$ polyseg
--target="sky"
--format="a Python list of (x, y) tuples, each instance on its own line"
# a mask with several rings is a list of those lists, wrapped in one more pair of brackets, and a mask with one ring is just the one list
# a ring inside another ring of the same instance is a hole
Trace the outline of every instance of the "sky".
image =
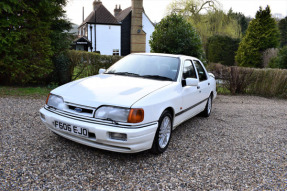
[[(273, 14), (278, 13), (285, 17), (287, 16), (287, 0), (219, 0), (223, 9), (226, 13), (231, 7), (234, 12), (240, 12), (247, 16), (254, 17), (260, 6), (264, 8), (268, 5), (270, 5), (272, 15)], [(89, 15), (92, 10), (92, 4), (94, 0), (70, 0), (65, 8), (68, 19), (73, 23), (78, 25), (82, 23), (82, 7), (84, 7), (84, 16), (85, 18)], [(167, 7), (173, 0), (143, 0), (143, 5), (146, 13), (150, 19), (154, 22), (159, 22), (166, 14)], [(120, 4), (122, 9), (124, 9), (131, 6), (131, 0), (101, 0), (104, 6), (113, 14), (113, 9), (114, 11), (115, 6)]]

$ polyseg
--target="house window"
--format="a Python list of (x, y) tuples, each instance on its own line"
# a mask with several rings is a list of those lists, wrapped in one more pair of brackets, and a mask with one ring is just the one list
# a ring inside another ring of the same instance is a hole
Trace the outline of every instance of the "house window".
[(113, 49), (113, 55), (119, 55), (119, 49)]

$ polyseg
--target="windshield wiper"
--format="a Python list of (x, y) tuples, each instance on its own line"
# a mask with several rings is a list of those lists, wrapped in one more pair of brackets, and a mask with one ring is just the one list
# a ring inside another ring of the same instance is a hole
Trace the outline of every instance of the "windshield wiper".
[(139, 74), (127, 72), (109, 72), (105, 74), (113, 74), (118, 75), (131, 76), (141, 76)]
[(156, 75), (144, 75), (140, 77), (155, 79), (164, 80), (170, 81), (172, 81), (174, 80), (168, 77)]

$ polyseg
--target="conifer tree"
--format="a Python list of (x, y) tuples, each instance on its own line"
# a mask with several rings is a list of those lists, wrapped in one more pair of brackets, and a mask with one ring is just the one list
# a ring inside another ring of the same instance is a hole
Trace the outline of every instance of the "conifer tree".
[(65, 15), (64, 7), (66, 4), (67, 0), (39, 0), (35, 1), (25, 0), (6, 0), (0, 3), (0, 75), (0, 84), (16, 84), (20, 85), (27, 84), (39, 83), (39, 81), (46, 78), (53, 71), (54, 65), (52, 61), (52, 58), (64, 49), (69, 47), (62, 44), (66, 41), (64, 30), (68, 30), (71, 26), (70, 22), (65, 19)]
[(271, 11), (269, 5), (263, 11), (261, 6), (258, 12), (257, 10), (255, 19), (251, 21), (248, 27), (246, 34), (240, 43), (236, 56), (236, 61), (239, 66), (250, 67), (263, 67), (262, 56), (263, 53), (266, 49), (278, 47), (279, 43), (279, 31), (275, 19), (271, 17)]
[(280, 20), (279, 22), (279, 26), (281, 41), (280, 39), (281, 43), (280, 41), (281, 48), (282, 47), (287, 45), (287, 17), (284, 17), (286, 18)]

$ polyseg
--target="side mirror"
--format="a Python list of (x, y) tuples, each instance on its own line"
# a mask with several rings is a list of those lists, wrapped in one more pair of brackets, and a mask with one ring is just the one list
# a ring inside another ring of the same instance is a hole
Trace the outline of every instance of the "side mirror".
[(186, 86), (198, 86), (199, 82), (199, 80), (195, 78), (186, 78), (185, 80), (186, 82)]
[(214, 74), (210, 73), (208, 73), (209, 75), (210, 76), (214, 78), (215, 78)]
[(107, 70), (102, 68), (100, 69), (99, 70), (99, 74), (101, 74), (105, 72)]

